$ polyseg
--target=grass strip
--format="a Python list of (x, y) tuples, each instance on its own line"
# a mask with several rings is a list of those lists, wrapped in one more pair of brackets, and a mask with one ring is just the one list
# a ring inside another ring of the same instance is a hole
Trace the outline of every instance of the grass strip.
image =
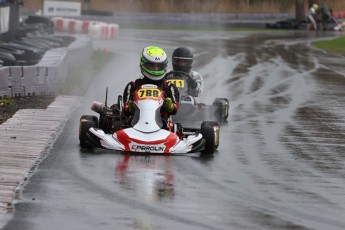
[(324, 50), (328, 52), (336, 53), (345, 54), (345, 36), (340, 36), (342, 37), (335, 38), (335, 39), (319, 41), (312, 42), (311, 44), (316, 47)]

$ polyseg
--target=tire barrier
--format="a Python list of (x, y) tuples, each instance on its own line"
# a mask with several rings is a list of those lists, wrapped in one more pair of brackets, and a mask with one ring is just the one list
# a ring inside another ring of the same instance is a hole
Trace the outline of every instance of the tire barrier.
[(32, 66), (8, 66), (0, 68), (0, 98), (6, 98), (26, 96), (45, 95), (57, 96), (60, 89), (71, 67), (79, 65), (91, 58), (92, 52), (92, 40), (89, 36), (83, 35), (75, 36), (76, 40), (67, 47), (53, 49), (46, 52), (40, 61), (40, 62)]
[(93, 38), (94, 39), (107, 40), (111, 40), (116, 39), (119, 29), (119, 25), (117, 24), (111, 24), (102, 22), (94, 21), (86, 21), (75, 19), (69, 18), (55, 17), (51, 19), (54, 23), (56, 32), (63, 32), (72, 34), (77, 33), (87, 34)]

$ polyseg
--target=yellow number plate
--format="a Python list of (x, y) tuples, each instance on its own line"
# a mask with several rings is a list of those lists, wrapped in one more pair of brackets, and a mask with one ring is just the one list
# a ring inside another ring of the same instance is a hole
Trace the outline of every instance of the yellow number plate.
[(184, 88), (185, 86), (185, 84), (184, 80), (178, 79), (167, 79), (169, 80), (165, 80), (174, 84), (179, 88)]
[(154, 98), (158, 98), (160, 94), (160, 90), (158, 89), (149, 89), (151, 88), (147, 89), (145, 88), (143, 89), (139, 89), (138, 91), (138, 95), (139, 99)]

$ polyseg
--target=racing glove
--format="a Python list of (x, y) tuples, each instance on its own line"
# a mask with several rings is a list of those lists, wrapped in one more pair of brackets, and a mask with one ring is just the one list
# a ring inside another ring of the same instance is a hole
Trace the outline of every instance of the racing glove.
[(162, 109), (168, 112), (172, 112), (174, 109), (174, 105), (171, 98), (170, 97), (166, 97), (168, 98), (165, 98), (164, 102), (162, 107), (164, 108)]
[(132, 114), (133, 114), (135, 110), (135, 106), (133, 101), (131, 100), (130, 99), (127, 103), (129, 112)]
[(187, 83), (190, 88), (195, 89), (197, 87), (197, 83), (194, 79), (190, 78), (188, 80), (187, 78)]

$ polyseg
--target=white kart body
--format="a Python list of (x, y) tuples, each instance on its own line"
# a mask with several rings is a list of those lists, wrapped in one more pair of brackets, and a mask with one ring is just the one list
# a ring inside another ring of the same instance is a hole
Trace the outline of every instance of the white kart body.
[(191, 151), (194, 143), (198, 142), (202, 138), (202, 134), (198, 133), (181, 139), (173, 132), (161, 128), (160, 108), (162, 105), (164, 100), (162, 91), (160, 91), (158, 87), (154, 85), (143, 85), (135, 94), (134, 102), (137, 108), (133, 119), (134, 123), (132, 128), (128, 128), (116, 131), (114, 134), (106, 134), (102, 129), (94, 128), (90, 128), (90, 132), (99, 138), (101, 145), (105, 148), (114, 150), (136, 152), (163, 153), (187, 153)]

